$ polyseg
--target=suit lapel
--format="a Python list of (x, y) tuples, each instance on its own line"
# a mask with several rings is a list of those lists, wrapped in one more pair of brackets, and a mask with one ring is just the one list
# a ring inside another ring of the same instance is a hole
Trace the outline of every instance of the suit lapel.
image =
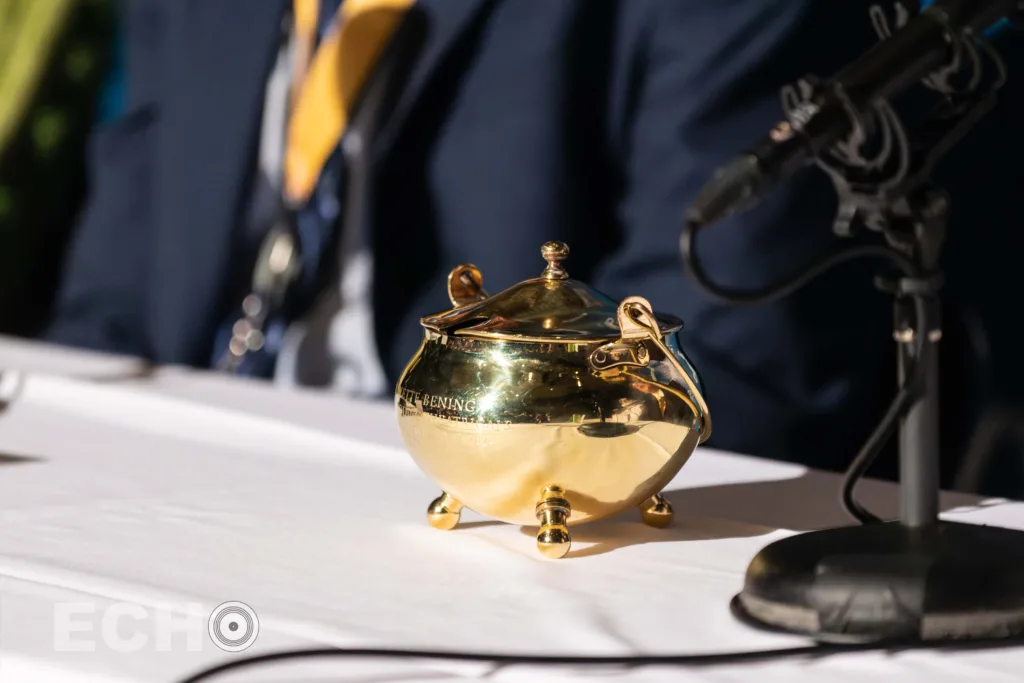
[(201, 348), (212, 330), (207, 329), (219, 309), (222, 282), (230, 264), (231, 239), (254, 157), (254, 146), (261, 116), (265, 81), (276, 55), (282, 17), (289, 0), (178, 0), (168, 4), (171, 13), (163, 85), (166, 98), (162, 106), (157, 191), (158, 233), (153, 272), (151, 339), (157, 361), (184, 359), (199, 361), (210, 350)]
[(483, 17), (485, 12), (494, 4), (495, 0), (417, 0), (396, 37), (396, 42), (406, 42), (412, 45), (397, 46), (401, 51), (410, 50), (415, 53), (411, 58), (412, 66), (392, 109), (378, 134), (375, 147), (378, 154), (387, 150), (429, 83), (431, 77), (449, 54), (456, 41), (475, 19)]

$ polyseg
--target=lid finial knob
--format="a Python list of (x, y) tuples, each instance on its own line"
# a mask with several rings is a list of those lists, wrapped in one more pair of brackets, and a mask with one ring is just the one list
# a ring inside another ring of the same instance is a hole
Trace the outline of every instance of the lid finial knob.
[(547, 267), (543, 273), (542, 277), (549, 280), (563, 280), (568, 278), (568, 272), (562, 268), (562, 263), (568, 257), (569, 251), (568, 245), (563, 242), (556, 241), (552, 241), (544, 244), (541, 249), (542, 256), (548, 263)]

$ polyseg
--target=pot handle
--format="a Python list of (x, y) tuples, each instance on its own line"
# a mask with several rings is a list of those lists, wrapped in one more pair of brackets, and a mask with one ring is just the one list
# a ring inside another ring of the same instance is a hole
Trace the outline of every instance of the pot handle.
[(704, 399), (696, 383), (662, 339), (661, 331), (650, 304), (645, 298), (635, 296), (624, 299), (618, 309), (618, 319), (621, 335), (619, 340), (601, 346), (594, 350), (589, 357), (590, 364), (597, 371), (609, 370), (618, 367), (645, 367), (651, 362), (646, 343), (653, 344), (663, 354), (679, 375), (695, 402), (700, 422), (700, 443), (704, 443), (712, 433), (712, 418)]
[(449, 298), (455, 307), (460, 307), (484, 300), (489, 296), (482, 286), (483, 278), (479, 269), (474, 264), (463, 264), (453, 269), (448, 275), (447, 288)]

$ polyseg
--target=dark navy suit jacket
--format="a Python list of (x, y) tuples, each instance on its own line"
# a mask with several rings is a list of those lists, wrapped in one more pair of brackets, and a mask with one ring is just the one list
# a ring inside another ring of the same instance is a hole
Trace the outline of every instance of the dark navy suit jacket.
[[(374, 296), (377, 340), (388, 375), (395, 380), (421, 339), (420, 316), (448, 308), (444, 275), (455, 265), (469, 261), (481, 266), (489, 292), (540, 274), (539, 245), (555, 238), (570, 243), (569, 273), (614, 297), (638, 294), (686, 321), (681, 341), (703, 377), (716, 423), (712, 446), (832, 467), (846, 465), (893, 391), (890, 302), (871, 288), (870, 268), (848, 267), (777, 305), (740, 309), (725, 308), (702, 295), (682, 270), (678, 247), (681, 218), (688, 203), (716, 167), (759, 137), (781, 117), (779, 87), (812, 71), (826, 77), (869, 47), (873, 39), (866, 2), (807, 0), (420, 0), (410, 19), (421, 26), (414, 68), (375, 145), (375, 190), (366, 213), (376, 253)], [(128, 6), (127, 112), (98, 135), (93, 149), (93, 197), (76, 237), (50, 339), (67, 344), (140, 355), (161, 363), (206, 365), (217, 326), (235, 302), (229, 295), (249, 273), (233, 259), (232, 238), (245, 207), (253, 166), (265, 79), (272, 65), (286, 0), (136, 0)], [(700, 245), (710, 271), (723, 283), (753, 286), (784, 276), (829, 246), (835, 195), (821, 174), (808, 170), (755, 210), (707, 232)]]

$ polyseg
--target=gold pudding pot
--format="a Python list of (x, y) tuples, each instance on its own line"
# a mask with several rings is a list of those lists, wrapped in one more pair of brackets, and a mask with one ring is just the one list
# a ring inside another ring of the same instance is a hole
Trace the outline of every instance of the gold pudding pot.
[(677, 343), (682, 320), (654, 313), (646, 299), (630, 296), (619, 303), (568, 276), (563, 263), (570, 252), (565, 244), (551, 241), (541, 248), (547, 266), (542, 275), (490, 296), (484, 291), (481, 273), (474, 265), (460, 265), (449, 274), (448, 290), (454, 309), (421, 319), (425, 338), (397, 384), (395, 402), (400, 434), (416, 463), (443, 491), (428, 507), (428, 519), (436, 529), (455, 529), (463, 506), (506, 523), (539, 527), (537, 542), (542, 555), (560, 559), (570, 550), (570, 527), (640, 507), (645, 522), (658, 528), (670, 524), (673, 509), (659, 493), (711, 432), (712, 424), (699, 377)]

